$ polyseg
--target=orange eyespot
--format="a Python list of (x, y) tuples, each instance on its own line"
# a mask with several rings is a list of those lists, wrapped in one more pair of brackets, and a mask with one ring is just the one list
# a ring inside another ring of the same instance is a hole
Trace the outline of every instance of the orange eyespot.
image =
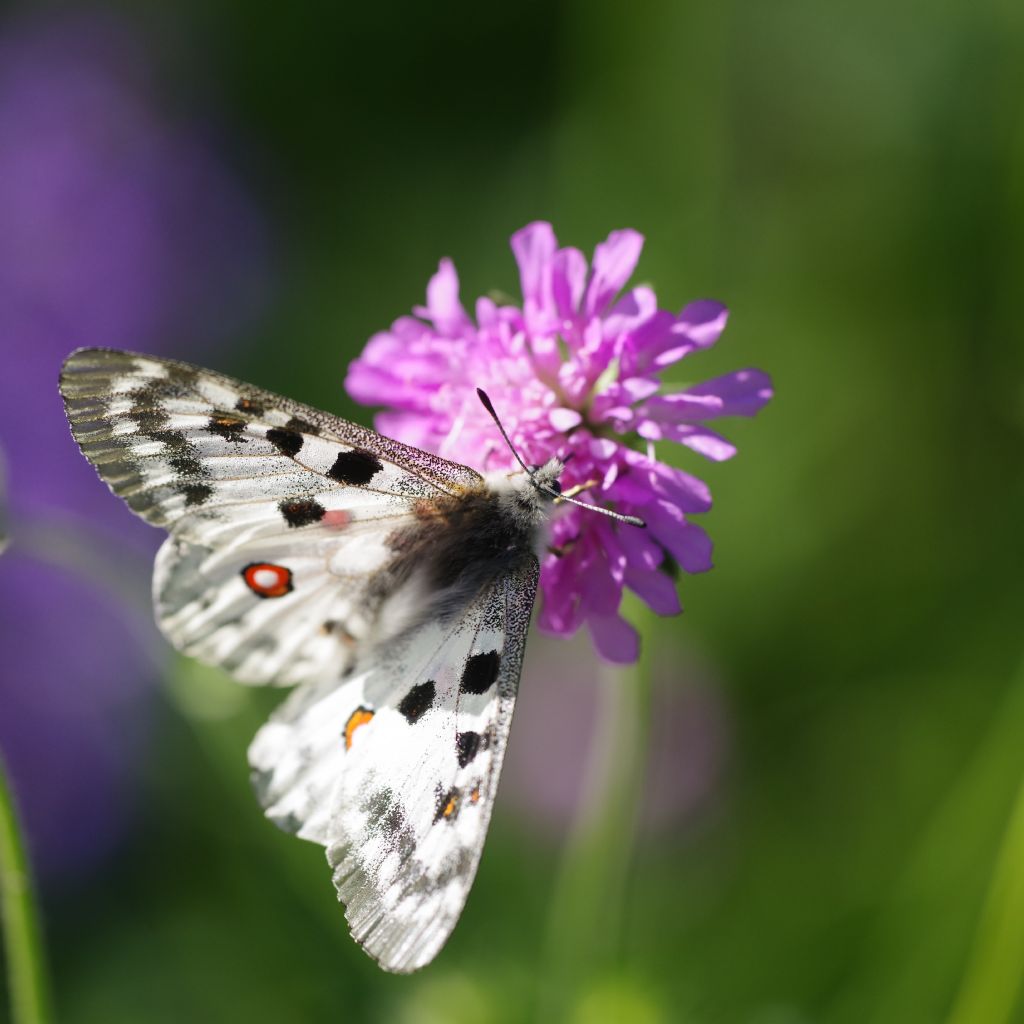
[(347, 722), (344, 730), (345, 750), (351, 749), (355, 732), (359, 728), (369, 723), (374, 718), (374, 712), (365, 707), (359, 707), (352, 713)]
[(285, 567), (264, 562), (250, 564), (244, 567), (241, 573), (246, 584), (256, 595), (262, 598), (275, 598), (284, 596), (292, 591), (293, 587), (291, 570)]

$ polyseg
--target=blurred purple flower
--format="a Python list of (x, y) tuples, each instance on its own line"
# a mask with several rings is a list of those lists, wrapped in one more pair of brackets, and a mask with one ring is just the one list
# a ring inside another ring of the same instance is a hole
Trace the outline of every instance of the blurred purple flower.
[(0, 645), (5, 661), (0, 697), (0, 744), (20, 801), (36, 865), (44, 876), (87, 870), (109, 852), (122, 832), (134, 785), (135, 765), (145, 739), (148, 698), (155, 669), (146, 620), (81, 574), (20, 553), (16, 546), (1, 557), (2, 597), (0, 601)]
[[(0, 329), (7, 370), (0, 378), (0, 435), (7, 448), (12, 507), (94, 508), (109, 521), (112, 504), (69, 438), (56, 386), (60, 363), (73, 347), (92, 345), (182, 351), (190, 342), (228, 335), (255, 312), (262, 289), (266, 248), (261, 223), (210, 150), (189, 133), (174, 128), (156, 114), (144, 72), (153, 62), (125, 25), (112, 17), (93, 14), (30, 22), (0, 37), (0, 224)], [(125, 509), (121, 521), (140, 536), (147, 532)]]
[(689, 517), (711, 508), (711, 493), (702, 481), (655, 458), (654, 442), (675, 441), (714, 461), (731, 458), (736, 449), (704, 422), (726, 416), (755, 414), (772, 395), (770, 378), (760, 370), (745, 369), (674, 392), (665, 393), (660, 375), (678, 360), (712, 346), (725, 326), (727, 309), (715, 301), (695, 301), (676, 314), (659, 308), (653, 290), (639, 285), (619, 296), (639, 260), (643, 239), (635, 230), (615, 231), (596, 248), (590, 267), (579, 249), (559, 248), (551, 225), (539, 221), (517, 232), (510, 240), (520, 271), (524, 307), (500, 306), (487, 297), (477, 300), (475, 323), (462, 307), (454, 264), (445, 258), (427, 288), (427, 304), (373, 337), (349, 371), (346, 386), (357, 401), (390, 407), (376, 418), (378, 429), (401, 440), (486, 470), (513, 469), (515, 464), (476, 397), (475, 387), (486, 389), (526, 462), (540, 464), (553, 456), (570, 457), (562, 486), (588, 485), (582, 499), (642, 517), (649, 526), (644, 531), (569, 507), (552, 525), (552, 546), (562, 553), (549, 555), (542, 566), (540, 627), (555, 634), (572, 634), (586, 622), (598, 652), (608, 661), (627, 663), (637, 659), (637, 632), (618, 614), (623, 588), (632, 589), (660, 615), (681, 611), (675, 584), (666, 570), (673, 561), (691, 574), (711, 568), (711, 541)]
[(267, 277), (264, 227), (249, 202), (195, 131), (176, 128), (159, 115), (146, 74), (154, 61), (125, 24), (112, 16), (92, 13), (11, 23), (0, 36), (0, 241), (0, 332), (5, 371), (0, 376), (0, 457), (5, 462), (10, 548), (0, 559), (0, 620), (5, 666), (0, 682), (0, 741), (42, 866), (52, 872), (87, 865), (108, 847), (124, 820), (125, 769), (138, 747), (155, 670), (145, 637), (153, 637), (147, 606), (145, 632), (129, 635), (122, 620), (128, 613), (103, 582), (107, 575), (148, 590), (149, 556), (160, 537), (112, 499), (72, 442), (56, 387), (61, 361), (74, 347), (97, 344), (158, 351), (226, 337), (257, 312)]
[[(594, 655), (573, 642), (568, 645), (543, 640), (530, 648), (525, 675), (558, 685), (521, 687), (516, 708), (517, 742), (510, 746), (503, 771), (503, 792), (522, 821), (538, 831), (559, 837), (574, 825), (587, 801), (593, 799), (592, 786), (609, 786), (607, 775), (621, 770), (608, 750), (608, 734), (618, 728), (613, 709), (601, 705), (609, 699), (609, 691), (595, 686)], [(678, 657), (660, 660), (654, 667), (650, 732), (644, 747), (643, 785), (638, 796), (638, 824), (650, 833), (678, 832), (694, 824), (718, 797), (731, 746), (731, 720), (718, 683), (709, 667)], [(621, 680), (614, 679), (611, 687), (621, 687)]]

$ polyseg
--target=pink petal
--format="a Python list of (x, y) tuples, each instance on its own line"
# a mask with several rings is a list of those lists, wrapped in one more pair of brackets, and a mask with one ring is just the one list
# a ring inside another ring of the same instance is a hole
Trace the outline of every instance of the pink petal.
[[(616, 580), (612, 562), (605, 553), (599, 550), (589, 561), (586, 566), (580, 573), (577, 582), (581, 592), (581, 606), (587, 614), (606, 615), (613, 614), (618, 608), (621, 598), (621, 582)], [(597, 533), (598, 526), (590, 526), (591, 531)], [(624, 557), (618, 576), (624, 571)]]
[(622, 372), (626, 375), (631, 375), (644, 370), (650, 365), (659, 352), (678, 345), (671, 331), (677, 319), (667, 310), (657, 310), (652, 316), (632, 330), (626, 340), (622, 357)]
[(621, 473), (615, 482), (613, 487), (609, 488), (609, 498), (614, 497), (615, 502), (635, 508), (640, 509), (655, 497), (654, 493), (646, 476), (631, 472)]
[(642, 415), (660, 422), (681, 422), (698, 421), (722, 415), (723, 401), (717, 394), (694, 394), (692, 389), (687, 391), (655, 396), (645, 403), (641, 411)]
[(432, 321), (438, 333), (450, 337), (458, 337), (472, 325), (459, 299), (459, 281), (453, 262), (447, 257), (440, 261), (438, 270), (429, 281), (427, 289), (427, 306), (415, 308), (416, 314)]
[(718, 398), (722, 404), (722, 409), (706, 417), (736, 415), (753, 416), (774, 396), (771, 380), (768, 374), (756, 369), (743, 369), (702, 383), (688, 389), (684, 394), (691, 396)]
[(529, 343), (536, 369), (540, 373), (555, 377), (562, 362), (561, 353), (555, 336), (541, 333), (535, 333), (530, 336)]
[(401, 412), (382, 412), (375, 417), (374, 422), (375, 429), (385, 436), (428, 451), (436, 449), (437, 439), (433, 430), (435, 423), (432, 414), (421, 414)]
[(649, 571), (634, 569), (626, 569), (625, 584), (642, 598), (656, 614), (666, 616), (679, 614), (682, 610), (675, 582), (665, 573), (657, 570)]
[(630, 406), (624, 405), (619, 405), (608, 408), (602, 408), (599, 414), (595, 414), (595, 418), (605, 421), (611, 421), (614, 427), (621, 432), (625, 432), (634, 420), (636, 415), (634, 410)]
[(663, 496), (687, 513), (704, 513), (712, 508), (712, 498), (710, 490), (705, 482), (681, 470), (662, 464), (657, 464), (659, 468), (652, 476), (652, 485), (655, 491)]
[(631, 467), (630, 473), (646, 483), (649, 491), (686, 513), (703, 513), (711, 508), (712, 501), (710, 491), (705, 482), (681, 470), (650, 459), (641, 453), (625, 450), (624, 457)]
[(525, 315), (529, 326), (539, 328), (545, 319), (551, 320), (555, 314), (552, 292), (552, 264), (557, 245), (556, 237), (550, 223), (538, 221), (530, 224), (516, 232), (511, 239), (511, 246), (519, 268)]
[(500, 322), (497, 304), (490, 297), (482, 296), (476, 300), (475, 309), (475, 314), (476, 320), (481, 329), (496, 327)]
[(667, 436), (666, 431), (662, 424), (654, 420), (645, 419), (638, 421), (635, 428), (638, 435), (648, 440), (656, 441), (663, 439)]
[(597, 245), (592, 263), (592, 273), (584, 304), (584, 311), (587, 316), (597, 316), (604, 312), (605, 308), (624, 286), (636, 267), (644, 242), (643, 236), (632, 229), (611, 232), (606, 241)]
[(630, 334), (640, 330), (654, 318), (658, 311), (656, 293), (648, 286), (637, 286), (622, 296), (604, 318), (605, 334), (609, 336)]
[(636, 377), (623, 380), (619, 383), (631, 404), (654, 395), (660, 389), (660, 381), (642, 377)]
[(567, 432), (578, 425), (582, 422), (582, 415), (575, 410), (562, 407), (556, 407), (549, 412), (549, 421), (556, 431), (563, 432)]
[(391, 405), (396, 407), (426, 410), (430, 405), (431, 398), (446, 371), (446, 360), (441, 352), (424, 355), (415, 354), (399, 339), (387, 332), (381, 332), (372, 338), (361, 357), (351, 363), (346, 376), (345, 387), (353, 398), (366, 405)]
[(414, 316), (402, 316), (395, 320), (389, 333), (406, 345), (413, 345), (425, 340), (433, 339), (435, 335), (430, 326)]
[[(538, 619), (538, 626), (547, 632), (564, 635), (569, 635), (575, 632), (582, 623), (583, 619), (576, 582), (578, 559), (573, 553), (559, 558), (552, 557), (545, 561), (541, 579), (543, 600)], [(564, 543), (567, 538), (556, 539)]]
[(361, 357), (350, 364), (345, 383), (346, 390), (359, 402), (370, 405), (388, 405), (404, 408), (426, 409), (436, 391), (450, 373), (448, 358), (442, 349), (415, 344), (410, 346), (393, 334), (382, 332), (373, 337)]
[(558, 317), (565, 320), (573, 320), (578, 314), (586, 283), (587, 265), (585, 257), (578, 249), (567, 247), (555, 253), (552, 269), (552, 293)]
[(627, 575), (630, 570), (652, 570), (658, 568), (664, 560), (664, 549), (651, 538), (648, 530), (639, 528), (631, 528), (623, 527), (618, 532), (618, 541), (627, 559)]
[(729, 315), (728, 310), (722, 303), (712, 300), (698, 300), (687, 305), (679, 315), (674, 333), (684, 335), (698, 348), (707, 348), (714, 344), (724, 329)]
[(612, 458), (619, 451), (619, 446), (615, 441), (605, 438), (591, 438), (588, 446), (591, 454), (595, 460), (604, 461)]
[(639, 637), (635, 629), (617, 614), (603, 617), (588, 617), (587, 623), (595, 648), (602, 659), (613, 664), (631, 664), (637, 660), (639, 653)]
[(712, 568), (712, 543), (703, 529), (688, 521), (677, 507), (666, 501), (659, 501), (645, 508), (644, 513), (648, 527), (657, 541), (663, 545), (685, 571), (692, 573), (703, 572)]
[(651, 366), (663, 369), (696, 350), (709, 347), (717, 340), (727, 321), (729, 311), (722, 304), (711, 300), (700, 300), (686, 306), (677, 318), (669, 316), (669, 324), (665, 323), (665, 313), (661, 310), (641, 336), (639, 333), (634, 342), (636, 357), (636, 368), (644, 369)]
[(363, 359), (358, 359), (349, 365), (344, 384), (346, 390), (355, 401), (367, 405), (379, 405), (392, 400), (395, 389), (395, 381), (391, 373)]
[(724, 461), (733, 457), (737, 450), (735, 446), (719, 434), (703, 426), (688, 424), (681, 424), (666, 427), (666, 437), (682, 444), (713, 461)]

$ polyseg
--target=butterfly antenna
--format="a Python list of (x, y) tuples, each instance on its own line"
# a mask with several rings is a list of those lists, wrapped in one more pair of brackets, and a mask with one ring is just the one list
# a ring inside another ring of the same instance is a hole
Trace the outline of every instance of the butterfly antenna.
[(517, 461), (528, 475), (533, 479), (533, 473), (523, 460), (514, 446), (509, 436), (499, 418), (487, 394), (482, 389), (476, 388), (477, 394), (482, 404), (494, 421), (508, 446)]
[[(645, 527), (646, 523), (638, 517), (619, 513), (612, 510), (589, 504), (561, 494), (547, 487), (540, 487), (554, 499), (571, 503), (585, 509), (603, 514), (617, 521), (640, 527)], [(477, 394), (482, 404), (494, 421), (508, 446), (517, 461), (530, 478), (534, 481), (534, 472), (525, 463), (515, 448), (508, 434), (500, 420), (487, 394), (482, 389), (476, 388)]]
[(565, 501), (585, 509), (595, 512), (603, 514), (615, 520), (639, 527), (646, 527), (645, 521), (638, 517), (620, 513), (600, 506), (592, 505), (578, 500), (574, 498), (559, 494), (553, 495), (560, 501)]

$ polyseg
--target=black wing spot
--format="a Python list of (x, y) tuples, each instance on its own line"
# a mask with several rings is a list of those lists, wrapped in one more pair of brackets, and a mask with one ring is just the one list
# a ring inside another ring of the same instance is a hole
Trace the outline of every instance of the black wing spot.
[(463, 768), (473, 761), (480, 749), (482, 737), (478, 732), (469, 731), (457, 733), (457, 750), (459, 766)]
[(303, 527), (320, 521), (326, 513), (325, 508), (313, 499), (285, 499), (279, 503), (279, 509), (289, 527)]
[(401, 806), (395, 803), (390, 808), (386, 814), (381, 818), (380, 823), (385, 832), (390, 836), (394, 836), (404, 827), (405, 821)]
[(176, 454), (188, 454), (196, 452), (193, 447), (182, 431), (171, 429), (158, 429), (145, 433), (152, 440), (163, 443), (167, 451)]
[(435, 682), (429, 680), (411, 688), (399, 704), (398, 709), (410, 724), (415, 724), (430, 708), (435, 698), (436, 692)]
[(291, 417), (286, 424), (286, 429), (314, 436), (319, 436), (319, 428), (313, 424), (298, 417)]
[(171, 455), (168, 459), (168, 464), (180, 477), (203, 477), (208, 475), (207, 469), (195, 455), (184, 452), (180, 452)]
[(257, 400), (244, 397), (240, 397), (235, 404), (235, 410), (258, 419), (263, 416), (265, 412), (265, 408), (263, 403)]
[(377, 473), (383, 469), (383, 465), (379, 459), (371, 453), (361, 449), (353, 449), (339, 454), (334, 464), (328, 472), (328, 476), (340, 483), (359, 486), (369, 483)]
[(304, 439), (300, 433), (287, 428), (271, 428), (266, 431), (266, 439), (270, 442), (283, 454), (293, 458), (302, 448)]
[(164, 406), (168, 399), (175, 397), (175, 387), (167, 381), (152, 380), (133, 390), (129, 396), (134, 404), (127, 414), (128, 418), (134, 420), (140, 433), (150, 436), (156, 431), (167, 428), (169, 416)]
[(491, 687), (497, 678), (500, 664), (499, 652), (493, 651), (475, 654), (468, 659), (464, 668), (460, 684), (460, 692), (474, 694), (483, 694)]
[(244, 442), (246, 440), (241, 435), (246, 425), (245, 421), (229, 414), (217, 413), (210, 418), (206, 428), (208, 432), (218, 435), (228, 441)]
[(405, 861), (415, 850), (415, 837), (404, 815), (401, 804), (395, 797), (390, 789), (385, 788), (375, 792), (363, 806), (368, 818), (368, 827), (371, 832), (382, 832), (384, 840), (391, 852), (396, 853), (401, 861)]
[(392, 804), (393, 794), (391, 790), (385, 787), (375, 791), (369, 795), (368, 799), (363, 802), (360, 809), (368, 816), (370, 829), (375, 829), (380, 823), (383, 817), (388, 811)]
[(198, 483), (189, 483), (181, 486), (180, 489), (185, 499), (185, 506), (190, 507), (201, 505), (211, 498), (214, 492), (212, 487), (206, 484)]
[(139, 432), (148, 436), (166, 427), (169, 420), (168, 414), (159, 407), (148, 406), (144, 404), (136, 396), (136, 404), (129, 410), (127, 417), (134, 421)]
[(172, 385), (180, 396), (188, 392), (194, 390), (203, 372), (197, 368), (175, 364), (171, 365), (164, 363), (167, 375), (166, 382), (154, 380), (153, 385), (164, 384), (164, 391)]

